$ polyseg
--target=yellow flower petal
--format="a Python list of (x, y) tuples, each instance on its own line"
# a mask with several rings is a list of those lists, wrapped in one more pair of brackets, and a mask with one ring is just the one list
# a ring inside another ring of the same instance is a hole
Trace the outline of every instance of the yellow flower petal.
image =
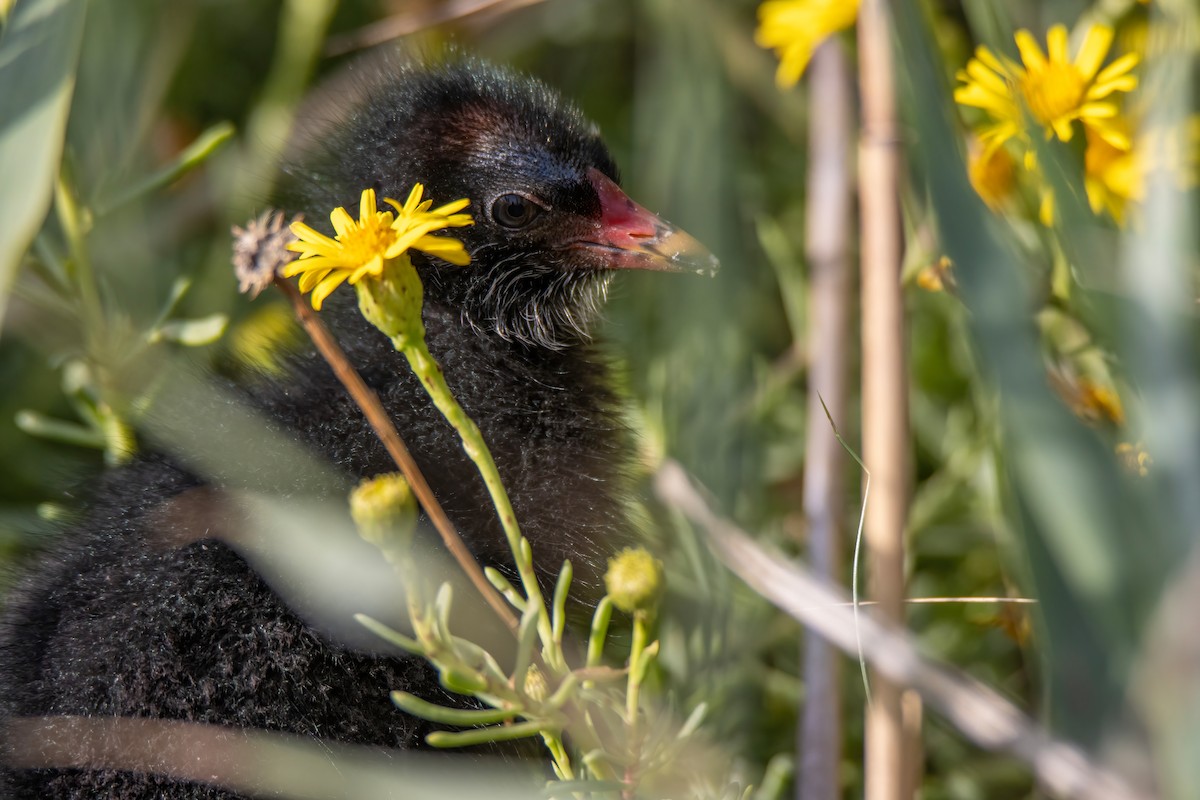
[(421, 249), (454, 264), (467, 265), (471, 259), (459, 240), (428, 235), (439, 230), (473, 224), (471, 216), (460, 211), (469, 205), (469, 199), (456, 200), (431, 211), (432, 200), (422, 200), (424, 185), (417, 183), (402, 206), (390, 197), (383, 200), (396, 211), (379, 211), (375, 191), (367, 188), (360, 194), (359, 219), (355, 220), (342, 206), (333, 210), (329, 217), (337, 236), (330, 238), (301, 223), (291, 226), (299, 240), (288, 247), (301, 255), (284, 269), (287, 277), (300, 276), (300, 291), (312, 293), (311, 299), (314, 309), (319, 309), (328, 295), (344, 282), (354, 284), (367, 276), (382, 276), (389, 263), (411, 248)]
[(342, 283), (346, 280), (347, 274), (343, 271), (331, 271), (328, 275), (313, 291), (311, 296), (311, 300), (314, 310), (320, 310), (325, 299)]
[(376, 195), (374, 189), (367, 189), (362, 192), (360, 199), (360, 220), (366, 220), (372, 215), (376, 213), (377, 208), (376, 203)]
[(1063, 24), (1052, 26), (1047, 35), (1047, 60), (1052, 63), (1066, 63), (1070, 60), (1068, 48), (1068, 32)]
[(1030, 32), (1026, 30), (1019, 30), (1014, 37), (1023, 62), (1028, 70), (1041, 70), (1045, 68), (1046, 61), (1039, 44)]
[(1084, 78), (1089, 80), (1094, 77), (1108, 52), (1113, 38), (1113, 30), (1106, 26), (1095, 25), (1089, 28), (1079, 52), (1075, 60), (1075, 65)]

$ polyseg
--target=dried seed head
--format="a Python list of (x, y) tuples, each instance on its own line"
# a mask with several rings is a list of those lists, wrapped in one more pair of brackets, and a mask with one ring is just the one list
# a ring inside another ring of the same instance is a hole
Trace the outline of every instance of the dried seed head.
[(251, 221), (243, 228), (235, 226), (231, 229), (234, 236), (232, 261), (239, 284), (239, 291), (255, 297), (273, 281), (281, 269), (297, 257), (295, 253), (288, 250), (287, 245), (297, 239), (289, 227), (290, 223), (302, 219), (299, 215), (285, 225), (284, 212), (270, 209)]

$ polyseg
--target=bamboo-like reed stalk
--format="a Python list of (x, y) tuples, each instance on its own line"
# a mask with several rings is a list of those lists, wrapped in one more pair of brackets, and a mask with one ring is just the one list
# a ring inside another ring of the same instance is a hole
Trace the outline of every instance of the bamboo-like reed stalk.
[[(850, 150), (853, 121), (849, 64), (839, 41), (831, 38), (816, 51), (809, 70), (810, 109), (806, 244), (810, 283), (807, 341), (809, 365), (803, 505), (807, 531), (809, 560), (815, 572), (835, 583), (840, 579), (846, 458), (826, 415), (826, 409), (835, 420), (845, 419), (850, 302), (849, 240), (852, 215), (852, 180)], [(839, 773), (842, 746), (841, 693), (837, 651), (821, 637), (807, 634), (803, 654), (803, 679), (807, 691), (800, 720), (796, 795), (799, 800), (833, 800), (841, 795)]]
[[(858, 19), (859, 67), (863, 118), (859, 158), (859, 186), (861, 225), (863, 454), (874, 488), (866, 512), (865, 530), (871, 597), (879, 602), (878, 614), (886, 621), (902, 625), (904, 617), (904, 569), (903, 536), (907, 508), (908, 414), (904, 321), (900, 277), (902, 239), (898, 198), (899, 152), (889, 21), (885, 0), (863, 0)], [(912, 796), (911, 769), (905, 762), (905, 730), (900, 687), (876, 672), (866, 720), (865, 777), (867, 800), (898, 800)]]

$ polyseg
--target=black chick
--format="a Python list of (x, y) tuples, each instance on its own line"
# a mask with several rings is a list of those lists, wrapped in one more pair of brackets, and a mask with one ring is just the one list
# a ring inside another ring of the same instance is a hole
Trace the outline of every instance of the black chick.
[[(488, 440), (538, 564), (553, 570), (568, 556), (587, 574), (629, 529), (622, 496), (630, 449), (604, 359), (590, 347), (588, 329), (616, 268), (712, 270), (716, 261), (692, 240), (629, 200), (617, 186), (617, 171), (595, 127), (543, 84), (477, 63), (465, 61), (429, 69), (405, 65), (363, 69), (335, 85), (340, 96), (324, 107), (288, 166), (282, 205), (316, 224), (337, 204), (353, 208), (363, 187), (401, 200), (418, 180), (438, 203), (468, 196), (477, 225), (453, 232), (465, 240), (473, 264), (462, 269), (416, 254), (414, 260), (425, 284), (428, 344), (456, 395)], [(11, 597), (0, 631), (0, 708), (6, 718), (54, 715), (150, 717), (265, 729), (360, 744), (405, 748), (419, 747), (429, 726), (394, 709), (388, 691), (401, 688), (443, 703), (448, 699), (425, 664), (411, 659), (358, 652), (331, 639), (291, 609), (237, 551), (195, 522), (221, 481), (201, 478), (167, 455), (151, 454), (103, 479), (85, 517)], [(354, 311), (352, 292), (333, 295), (323, 313), (368, 383), (377, 391), (450, 517), (481, 561), (503, 567), (511, 560), (481, 481), (396, 351)], [(286, 379), (238, 388), (288, 435), (309, 445), (351, 479), (393, 470), (391, 462), (324, 362), (308, 352), (296, 358)], [(58, 770), (6, 769), (7, 795), (18, 798), (228, 798), (234, 795), (204, 784), (175, 782), (155, 775), (94, 769)], [(195, 512), (190, 523), (162, 510), (183, 497)]]

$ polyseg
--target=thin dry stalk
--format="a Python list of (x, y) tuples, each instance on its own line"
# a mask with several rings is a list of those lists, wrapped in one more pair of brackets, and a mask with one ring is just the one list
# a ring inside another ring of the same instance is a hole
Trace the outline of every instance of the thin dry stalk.
[[(859, 66), (863, 122), (859, 160), (861, 223), (863, 453), (866, 467), (872, 476), (874, 491), (866, 512), (865, 532), (871, 596), (879, 602), (883, 619), (902, 624), (904, 617), (903, 535), (907, 504), (908, 427), (903, 308), (900, 280), (902, 241), (898, 198), (899, 156), (889, 22), (885, 0), (863, 0), (858, 19)], [(866, 800), (899, 800), (912, 796), (911, 769), (904, 763), (906, 749), (900, 688), (879, 674), (872, 687), (873, 702), (867, 710), (865, 766)]]
[(479, 592), (505, 624), (515, 633), (520, 625), (509, 605), (490, 583), (446, 515), (373, 390), (366, 385), (326, 327), (295, 288), (284, 279), (276, 279), (275, 284), (291, 301), (295, 314), (308, 334), (349, 394), (363, 412), (372, 428), (406, 478), (419, 502), (440, 534), (447, 548)]
[(1091, 759), (1078, 747), (1056, 738), (995, 691), (963, 672), (922, 655), (910, 634), (901, 627), (871, 614), (860, 614), (857, 623), (846, 594), (779, 553), (767, 551), (729, 521), (716, 516), (676, 462), (666, 462), (656, 477), (656, 491), (661, 500), (707, 532), (711, 545), (723, 562), (752, 588), (789, 615), (848, 654), (856, 654), (861, 641), (862, 653), (877, 675), (891, 685), (909, 687), (967, 737), (989, 751), (1009, 753), (1029, 766), (1044, 790), (1054, 797), (1084, 800), (1147, 800), (1155, 794), (1131, 787), (1123, 778)]
[(151, 774), (231, 790), (239, 796), (290, 798), (294, 800), (381, 797), (523, 800), (532, 794), (527, 774), (496, 764), (456, 764), (451, 774), (443, 760), (286, 734), (198, 723), (144, 718), (53, 716), (10, 719), (0, 731), (6, 744), (4, 762), (15, 769), (104, 769)]
[(342, 35), (331, 37), (326, 47), (326, 56), (341, 55), (356, 50), (379, 45), (391, 40), (446, 23), (490, 11), (506, 12), (537, 3), (543, 0), (448, 0), (400, 13)]
[[(810, 562), (817, 573), (834, 583), (840, 579), (846, 458), (825, 413), (837, 420), (846, 418), (847, 342), (849, 336), (850, 286), (849, 241), (852, 212), (850, 149), (853, 119), (849, 65), (839, 41), (831, 38), (815, 52), (809, 71), (810, 135), (806, 235), (810, 279), (808, 345), (810, 350), (803, 499)], [(806, 696), (800, 720), (797, 791), (799, 800), (834, 800), (842, 795), (839, 777), (841, 754), (841, 692), (837, 651), (823, 639), (810, 633), (803, 649), (803, 674)]]

